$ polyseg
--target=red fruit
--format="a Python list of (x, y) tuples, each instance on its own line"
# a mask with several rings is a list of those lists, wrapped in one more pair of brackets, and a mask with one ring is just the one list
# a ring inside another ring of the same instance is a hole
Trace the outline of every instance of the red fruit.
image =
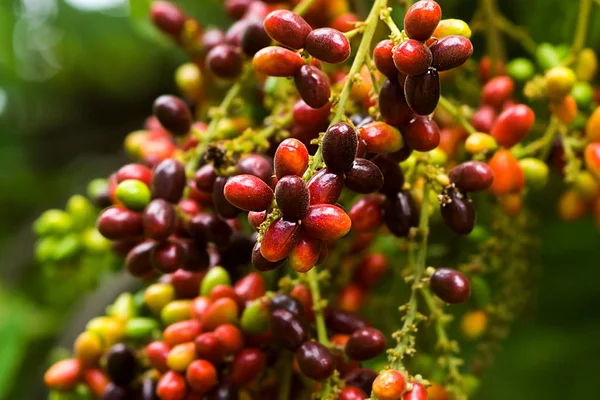
[(352, 230), (359, 232), (371, 232), (376, 230), (380, 225), (382, 221), (382, 206), (385, 198), (379, 194), (375, 194), (362, 197), (356, 201), (351, 208), (349, 213), (352, 223)]
[(167, 1), (157, 1), (152, 3), (150, 10), (150, 18), (155, 25), (163, 32), (178, 38), (187, 18), (181, 9), (174, 3)]
[(500, 195), (519, 192), (524, 187), (524, 174), (517, 160), (508, 149), (499, 149), (488, 163), (494, 175), (494, 180), (492, 184), (489, 188), (490, 193), (496, 195)]
[(274, 262), (269, 261), (262, 255), (261, 250), (261, 242), (257, 241), (254, 246), (251, 257), (252, 265), (258, 270), (264, 272), (274, 270), (278, 268), (283, 262), (285, 258), (281, 260)]
[(258, 212), (249, 212), (248, 215), (248, 221), (251, 227), (256, 231), (258, 231), (261, 224), (266, 220), (266, 215), (267, 217), (266, 211), (262, 211)]
[(224, 193), (225, 197), (230, 203), (239, 208), (248, 211), (262, 211), (268, 209), (272, 202), (274, 197), (273, 190), (266, 183), (256, 176), (250, 175), (237, 175), (228, 179), (224, 189)]
[(600, 177), (600, 143), (594, 142), (587, 145), (585, 149), (584, 154), (585, 165), (588, 171), (590, 171), (595, 177)]
[(236, 165), (236, 172), (239, 174), (244, 174), (251, 175), (255, 176), (259, 178), (264, 182), (269, 185), (272, 183), (273, 170), (270, 163), (264, 156), (257, 154), (249, 154), (239, 159)]
[(300, 371), (309, 378), (316, 380), (322, 380), (327, 378), (332, 375), (335, 369), (335, 360), (330, 350), (322, 344), (315, 342), (307, 341), (296, 351), (296, 358)]
[(185, 320), (177, 322), (166, 327), (163, 333), (163, 341), (169, 346), (174, 346), (182, 343), (194, 341), (192, 340), (202, 332), (202, 325), (196, 320)]
[(401, 399), (406, 390), (407, 384), (405, 376), (400, 372), (392, 369), (382, 371), (377, 377), (373, 383), (373, 393), (381, 400), (397, 400)]
[(317, 109), (328, 104), (331, 91), (327, 75), (319, 69), (311, 65), (303, 65), (294, 77), (295, 84), (301, 98), (311, 107)]
[(423, 385), (417, 382), (413, 382), (412, 384), (412, 388), (409, 392), (405, 393), (402, 400), (426, 400), (428, 399), (428, 395), (427, 390)]
[(479, 66), (479, 72), (482, 82), (486, 82), (490, 80), (493, 76), (501, 76), (506, 74), (503, 62), (498, 58), (492, 66), (492, 59), (488, 56), (484, 56), (480, 59)]
[(363, 158), (356, 158), (353, 163), (351, 169), (346, 172), (345, 184), (348, 189), (356, 193), (367, 194), (376, 192), (380, 190), (384, 183), (384, 177), (378, 166), (371, 161)]
[(232, 79), (241, 74), (243, 66), (241, 51), (236, 47), (226, 44), (220, 44), (209, 51), (206, 57), (206, 68), (218, 77), (225, 79)]
[(431, 45), (430, 49), (433, 59), (432, 67), (439, 71), (446, 71), (460, 66), (466, 62), (471, 56), (473, 52), (473, 47), (471, 42), (467, 37), (456, 35), (451, 35), (443, 38)]
[(393, 57), (393, 52), (394, 44), (391, 40), (387, 39), (379, 42), (376, 46), (373, 53), (373, 60), (377, 69), (382, 73), (395, 81), (398, 73), (398, 71), (395, 65)]
[(247, 11), (250, 5), (255, 0), (224, 0), (224, 6), (225, 10), (228, 16), (235, 20), (241, 19)]
[(150, 202), (144, 211), (143, 218), (144, 233), (151, 238), (157, 240), (164, 240), (174, 233), (177, 227), (177, 215), (175, 209), (171, 203), (161, 199), (155, 199)]
[(179, 269), (187, 259), (187, 255), (186, 251), (180, 243), (173, 241), (168, 241), (157, 245), (152, 249), (151, 256), (151, 261), (154, 268), (163, 273), (172, 273)]
[(285, 46), (297, 50), (303, 48), (307, 37), (312, 30), (309, 24), (300, 16), (292, 11), (284, 10), (277, 10), (268, 14), (264, 21), (264, 26), (265, 30), (272, 39)]
[(355, 25), (359, 20), (356, 14), (350, 13), (340, 15), (333, 20), (330, 24), (331, 27), (345, 33), (350, 31), (350, 30), (354, 29)]
[(430, 286), (432, 290), (439, 298), (448, 303), (453, 304), (465, 303), (469, 298), (471, 293), (469, 280), (462, 272), (447, 268), (438, 268), (432, 276), (430, 280)]
[(412, 5), (406, 13), (404, 21), (404, 28), (405, 32), (409, 38), (421, 41), (425, 41), (430, 38), (440, 22), (442, 13), (440, 6), (435, 1), (429, 0), (421, 0)]
[(401, 43), (394, 49), (393, 56), (393, 62), (398, 70), (407, 75), (419, 75), (424, 73), (431, 67), (433, 60), (431, 50), (421, 42), (416, 40), (409, 39)]
[(444, 196), (448, 200), (440, 204), (441, 214), (446, 225), (455, 233), (465, 235), (471, 233), (475, 225), (476, 219), (475, 211), (472, 201), (468, 198), (466, 194), (457, 189), (450, 186), (444, 189)]
[(365, 297), (365, 291), (357, 284), (351, 283), (340, 289), (338, 297), (338, 306), (341, 311), (352, 312), (358, 312), (363, 304)]
[(383, 122), (372, 122), (361, 127), (358, 132), (361, 139), (365, 141), (368, 153), (392, 153), (400, 150), (403, 146), (403, 140), (399, 130), (392, 126)]
[(360, 389), (356, 387), (352, 386), (345, 386), (341, 391), (338, 397), (338, 400), (362, 400), (367, 399), (368, 396)]
[(259, 273), (253, 272), (248, 274), (236, 282), (234, 288), (235, 292), (240, 299), (245, 302), (259, 298), (265, 294), (265, 283), (263, 278)]
[(295, 123), (304, 127), (312, 127), (319, 128), (326, 124), (329, 118), (331, 107), (331, 103), (328, 103), (319, 108), (314, 108), (308, 105), (302, 100), (295, 103), (293, 110), (293, 116)]
[(225, 357), (225, 349), (223, 345), (215, 334), (210, 332), (208, 333), (204, 333), (199, 335), (194, 339), (196, 355), (200, 359), (206, 360), (215, 365), (217, 365), (221, 363)]
[(217, 384), (217, 372), (214, 366), (210, 362), (203, 360), (194, 360), (188, 367), (186, 371), (186, 379), (193, 391), (201, 393), (206, 393)]
[(156, 393), (161, 400), (184, 400), (187, 393), (186, 382), (183, 376), (179, 373), (172, 371), (168, 371), (162, 376), (158, 382), (157, 386)]
[(152, 171), (147, 167), (143, 165), (139, 164), (132, 163), (123, 166), (117, 171), (116, 176), (117, 183), (121, 182), (128, 179), (133, 179), (138, 180), (144, 182), (147, 186), (151, 186), (152, 176)]
[(494, 175), (489, 165), (485, 163), (477, 161), (467, 161), (453, 168), (449, 174), (450, 181), (463, 191), (468, 192), (476, 192), (488, 189), (492, 184), (494, 180)]
[(476, 110), (471, 119), (471, 123), (475, 129), (479, 132), (490, 133), (495, 123), (497, 116), (495, 109), (491, 106), (483, 105)]
[(344, 62), (350, 55), (351, 51), (349, 41), (343, 33), (331, 28), (320, 28), (314, 30), (306, 37), (305, 48), (308, 53), (314, 57), (322, 61), (335, 64)]
[(329, 127), (323, 138), (322, 145), (322, 151), (323, 159), (329, 170), (336, 173), (343, 173), (348, 171), (352, 166), (356, 154), (357, 146), (357, 133), (349, 124), (343, 123), (338, 123)]
[(424, 116), (418, 116), (405, 125), (402, 130), (405, 139), (408, 146), (414, 150), (425, 152), (435, 149), (440, 143), (440, 131), (438, 125), (431, 118)]
[(139, 236), (143, 234), (143, 218), (142, 214), (122, 207), (112, 207), (103, 211), (100, 215), (97, 222), (97, 227), (100, 233), (105, 237), (112, 240), (116, 240), (129, 238)]
[(223, 324), (236, 322), (238, 318), (239, 308), (235, 301), (229, 298), (220, 298), (211, 303), (201, 317), (202, 327), (207, 330), (212, 330)]
[[(300, 225), (298, 223), (288, 221), (282, 218), (279, 218), (270, 225), (265, 232), (261, 242), (260, 253), (265, 259), (271, 262), (276, 262), (285, 259), (294, 247), (298, 238)], [(308, 218), (308, 214), (305, 218)]]
[(369, 360), (384, 351), (386, 344), (385, 336), (378, 330), (373, 328), (365, 328), (354, 332), (350, 337), (345, 347), (345, 352), (350, 359), (361, 361)]
[(413, 118), (414, 114), (408, 105), (405, 97), (403, 84), (394, 78), (392, 78), (385, 81), (381, 88), (378, 100), (380, 111), (384, 121), (388, 124), (395, 126), (408, 122)]
[(297, 139), (289, 138), (280, 143), (275, 153), (274, 160), (274, 167), (275, 173), (278, 179), (281, 179), (283, 176), (290, 175), (302, 176), (304, 173), (308, 165), (309, 156), (305, 145)]
[(509, 148), (523, 140), (529, 133), (535, 121), (535, 114), (527, 105), (519, 104), (510, 107), (501, 113), (492, 129), (491, 134), (499, 145)]
[(430, 69), (426, 73), (419, 75), (412, 75), (407, 77), (404, 86), (406, 100), (411, 109), (418, 115), (428, 115), (434, 112), (440, 97), (440, 82), (438, 73), (436, 70)]
[(498, 110), (502, 109), (504, 103), (512, 98), (514, 91), (514, 82), (509, 76), (499, 76), (492, 79), (485, 84), (482, 90), (482, 103), (493, 107)]
[(263, 372), (266, 366), (266, 355), (260, 349), (247, 348), (237, 353), (234, 358), (231, 365), (230, 370), (229, 380), (231, 384), (237, 387), (244, 386), (260, 376)]
[(255, 71), (262, 74), (270, 76), (290, 77), (296, 74), (304, 64), (302, 57), (295, 52), (276, 46), (269, 46), (258, 51), (254, 56), (252, 65)]
[(168, 370), (167, 362), (167, 358), (169, 353), (171, 349), (166, 343), (159, 341), (155, 341), (148, 344), (145, 349), (145, 354), (147, 358), (150, 365), (151, 366), (161, 372), (164, 372)]
[(275, 196), (278, 206), (287, 220), (298, 220), (303, 218), (308, 211), (309, 203), (309, 191), (304, 181), (301, 177), (293, 175), (288, 175), (281, 178), (277, 184), (275, 190)]
[(181, 198), (187, 182), (186, 180), (185, 169), (182, 163), (172, 158), (169, 158), (162, 161), (154, 168), (151, 189), (153, 198), (160, 198), (176, 204)]
[(321, 248), (321, 241), (304, 232), (302, 232), (295, 246), (289, 255), (288, 260), (293, 269), (299, 272), (306, 272), (313, 268), (317, 263), (319, 259)]
[(73, 389), (78, 382), (81, 372), (81, 365), (77, 359), (67, 359), (56, 362), (46, 372), (44, 376), (44, 381), (47, 387), (54, 390), (58, 390), (67, 391)]
[(349, 231), (351, 227), (351, 220), (344, 210), (334, 205), (324, 204), (310, 206), (307, 214), (302, 221), (303, 229), (311, 235), (319, 239), (326, 240), (334, 240), (345, 236)]
[(331, 172), (329, 169), (325, 168), (315, 174), (309, 181), (307, 185), (310, 195), (310, 205), (323, 204), (333, 204), (337, 202), (344, 186), (344, 175)]
[(96, 398), (101, 398), (110, 382), (109, 378), (108, 378), (104, 372), (99, 369), (89, 369), (83, 372), (83, 379), (86, 385), (92, 393)]
[(387, 271), (388, 269), (388, 259), (381, 253), (374, 253), (363, 258), (354, 271), (353, 281), (355, 282), (367, 290), (370, 290), (377, 286)]

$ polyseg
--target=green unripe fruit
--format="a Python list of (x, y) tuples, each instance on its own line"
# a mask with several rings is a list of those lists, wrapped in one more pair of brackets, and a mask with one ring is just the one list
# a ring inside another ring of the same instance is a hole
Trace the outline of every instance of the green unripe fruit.
[(46, 211), (34, 222), (33, 227), (35, 234), (39, 236), (48, 236), (50, 235), (61, 236), (71, 232), (73, 225), (72, 217), (65, 211), (56, 209), (51, 209)]
[(589, 48), (586, 48), (581, 51), (578, 57), (576, 67), (576, 74), (579, 80), (582, 81), (588, 82), (593, 80), (596, 74), (598, 66), (598, 61), (595, 51)]
[(445, 165), (448, 159), (447, 154), (440, 148), (438, 147), (428, 152), (430, 162), (434, 165), (441, 166)]
[(545, 76), (546, 91), (549, 98), (555, 101), (561, 100), (569, 94), (571, 93), (576, 82), (576, 77), (574, 72), (572, 69), (562, 66), (558, 66), (548, 70)]
[(99, 198), (108, 192), (108, 181), (102, 178), (93, 179), (93, 180), (88, 183), (86, 194), (87, 193), (88, 198), (93, 199)]
[(529, 59), (525, 58), (516, 58), (508, 63), (506, 67), (508, 75), (517, 81), (522, 82), (528, 81), (530, 79), (535, 75), (535, 65)]
[(64, 261), (70, 259), (74, 257), (79, 253), (82, 248), (82, 244), (77, 234), (71, 233), (61, 238), (55, 245), (52, 257), (54, 261)]
[(598, 182), (590, 172), (586, 171), (581, 171), (576, 177), (573, 184), (573, 188), (584, 200), (589, 201), (593, 200), (599, 193), (600, 189)]
[(449, 36), (455, 35), (462, 36), (467, 38), (471, 37), (472, 32), (469, 26), (465, 21), (458, 19), (442, 19), (439, 23), (432, 36), (438, 39)]
[(572, 89), (571, 93), (577, 103), (578, 107), (582, 109), (586, 109), (589, 108), (594, 98), (594, 93), (593, 89), (589, 83), (585, 82), (577, 82)]
[(74, 195), (67, 201), (66, 210), (71, 217), (73, 222), (73, 226), (75, 230), (80, 230), (90, 226), (94, 226), (96, 219), (96, 212), (94, 207), (88, 199), (80, 195)]
[(144, 209), (151, 199), (151, 192), (147, 185), (143, 182), (135, 179), (128, 179), (118, 183), (115, 194), (117, 198), (128, 208), (132, 210), (140, 211)]
[(270, 315), (268, 303), (264, 298), (260, 298), (251, 302), (244, 310), (241, 316), (240, 324), (242, 329), (245, 333), (256, 335), (264, 333), (268, 330), (270, 323)]
[(543, 43), (538, 46), (536, 53), (537, 63), (543, 68), (541, 69), (547, 70), (559, 65), (560, 63), (560, 56), (558, 52), (554, 46), (548, 43)]
[(188, 62), (178, 67), (175, 73), (175, 82), (180, 92), (182, 92), (187, 98), (196, 98), (202, 91), (203, 82), (202, 73), (198, 66), (194, 63)]
[(164, 306), (174, 300), (175, 296), (175, 290), (173, 286), (169, 284), (163, 283), (157, 283), (149, 286), (145, 289), (144, 294), (144, 303), (153, 313), (158, 314), (160, 313)]
[(535, 158), (526, 158), (519, 161), (519, 164), (525, 176), (525, 180), (527, 184), (536, 189), (538, 189), (545, 186), (548, 180), (549, 172), (548, 166), (543, 162)]
[(222, 285), (231, 286), (231, 281), (228, 272), (224, 268), (219, 266), (214, 267), (209, 269), (202, 281), (200, 291), (200, 295), (208, 297), (212, 289), (216, 286), (221, 284)]
[(471, 374), (465, 374), (467, 375), (463, 375), (463, 380), (462, 384), (464, 392), (470, 397), (474, 396), (479, 389), (479, 388), (481, 384), (480, 380), (475, 376)]
[(108, 252), (111, 248), (111, 241), (102, 236), (99, 231), (95, 228), (89, 228), (82, 233), (81, 238), (82, 244), (86, 251), (93, 253), (101, 253)]
[(163, 323), (167, 326), (180, 321), (186, 320), (191, 318), (192, 314), (192, 304), (191, 300), (176, 300), (167, 304), (162, 308), (161, 313), (161, 319)]
[(138, 317), (136, 318), (132, 318), (128, 320), (125, 326), (125, 333), (126, 337), (130, 338), (139, 339), (143, 339), (151, 337), (153, 333), (159, 329), (158, 323), (155, 319)]
[(61, 238), (51, 237), (44, 237), (36, 242), (35, 249), (35, 257), (38, 262), (42, 263), (52, 261), (54, 260), (54, 250)]
[(137, 312), (133, 298), (133, 295), (130, 293), (122, 293), (114, 302), (114, 303), (107, 308), (107, 315), (117, 317), (122, 320), (127, 320), (136, 316)]

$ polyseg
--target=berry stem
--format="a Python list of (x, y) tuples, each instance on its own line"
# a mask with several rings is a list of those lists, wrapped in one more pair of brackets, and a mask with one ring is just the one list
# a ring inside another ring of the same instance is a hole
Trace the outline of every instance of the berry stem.
[(530, 35), (528, 34), (527, 30), (522, 27), (515, 24), (503, 15), (497, 12), (495, 20), (497, 26), (501, 31), (521, 45), (531, 56), (536, 57), (537, 45)]
[(310, 286), (313, 305), (315, 316), (315, 320), (317, 331), (317, 337), (319, 342), (325, 346), (329, 346), (329, 342), (326, 329), (322, 303), (323, 301), (320, 294), (319, 279), (315, 266), (314, 268), (307, 272), (307, 276)]
[(301, 16), (306, 13), (311, 6), (316, 0), (302, 0), (292, 11), (295, 13)]
[(495, 20), (497, 13), (498, 15), (496, 0), (481, 0), (481, 7), (482, 7), (486, 22), (487, 49), (490, 55), (491, 61), (491, 70), (492, 76), (497, 76), (497, 62), (503, 60), (501, 44), (501, 40)]
[(579, 5), (579, 9), (578, 16), (576, 24), (576, 30), (574, 40), (572, 45), (571, 52), (572, 57), (577, 56), (579, 52), (583, 49), (587, 35), (589, 25), (590, 13), (592, 5), (592, 0), (580, 0)]
[(288, 400), (290, 397), (292, 370), (291, 371), (292, 362), (291, 357), (285, 352), (280, 359), (281, 370), (280, 379), (280, 384), (279, 388), (278, 397), (281, 400)]
[(519, 159), (527, 157), (534, 156), (539, 152), (539, 158), (543, 160), (547, 159), (553, 142), (560, 125), (560, 122), (557, 117), (553, 116), (552, 117), (546, 131), (543, 136), (530, 143), (526, 146), (522, 148), (513, 148), (512, 151), (514, 156)]
[(444, 96), (440, 96), (439, 102), (439, 106), (447, 112), (451, 114), (464, 128), (470, 135), (476, 133), (476, 130), (469, 122), (465, 117), (463, 112), (451, 102), (446, 98)]

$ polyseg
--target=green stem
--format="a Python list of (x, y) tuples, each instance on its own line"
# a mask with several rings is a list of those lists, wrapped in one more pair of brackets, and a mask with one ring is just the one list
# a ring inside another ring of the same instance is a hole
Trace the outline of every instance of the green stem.
[(579, 5), (579, 10), (578, 17), (576, 25), (576, 30), (574, 40), (572, 45), (571, 52), (572, 56), (576, 56), (583, 48), (587, 36), (589, 24), (590, 14), (591, 9), (592, 5), (592, 0), (580, 0)]
[(523, 158), (533, 156), (539, 152), (539, 160), (546, 160), (550, 151), (553, 141), (561, 122), (553, 115), (547, 129), (543, 136), (532, 142), (520, 149), (512, 149), (513, 155), (517, 158)]
[(307, 275), (311, 292), (314, 312), (315, 314), (315, 320), (317, 331), (317, 337), (319, 342), (325, 346), (329, 346), (329, 342), (327, 334), (324, 315), (323, 310), (323, 301), (320, 294), (319, 279), (315, 266), (314, 268), (307, 272)]
[(439, 102), (439, 106), (447, 112), (451, 114), (470, 135), (476, 133), (476, 129), (472, 126), (466, 118), (461, 110), (453, 104), (446, 98), (444, 96), (440, 96)]
[(498, 60), (502, 61), (503, 58), (501, 46), (501, 41), (497, 26), (495, 19), (497, 13), (496, 0), (481, 0), (481, 6), (483, 9), (486, 21), (486, 31), (488, 51), (491, 59), (491, 68), (492, 76), (496, 76), (496, 65)]
[(292, 368), (291, 370), (292, 362), (291, 358), (287, 353), (282, 355), (280, 359), (281, 372), (280, 379), (279, 391), (278, 396), (279, 400), (288, 400), (290, 397), (291, 384), (292, 376)]
[(417, 247), (417, 253), (414, 267), (413, 280), (406, 318), (401, 329), (402, 336), (394, 350), (391, 352), (390, 361), (391, 368), (399, 370), (403, 368), (402, 359), (410, 345), (413, 335), (411, 331), (413, 332), (418, 310), (418, 292), (422, 285), (421, 279), (423, 275), (426, 265), (427, 249), (427, 244), (429, 232), (429, 204), (428, 183), (423, 186), (423, 201), (418, 230), (421, 239), (418, 243), (414, 243)]
[(304, 0), (298, 4), (292, 11), (297, 14), (302, 15), (306, 13), (311, 6), (316, 0)]

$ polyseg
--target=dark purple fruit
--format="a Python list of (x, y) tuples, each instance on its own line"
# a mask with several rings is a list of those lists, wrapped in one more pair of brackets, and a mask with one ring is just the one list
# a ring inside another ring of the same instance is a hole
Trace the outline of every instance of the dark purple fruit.
[(267, 261), (261, 253), (261, 242), (256, 242), (252, 252), (252, 263), (254, 267), (258, 270), (263, 272), (277, 269), (283, 262), (285, 260), (280, 260), (275, 262)]
[(182, 163), (174, 159), (170, 158), (162, 161), (154, 168), (151, 189), (153, 198), (158, 198), (166, 200), (172, 203), (176, 203), (181, 199), (186, 183), (185, 169)]
[(411, 227), (416, 227), (418, 224), (418, 211), (412, 197), (408, 191), (403, 190), (393, 195), (388, 196), (384, 203), (384, 220), (391, 233), (399, 237), (404, 237), (408, 235)]
[(467, 161), (453, 168), (449, 174), (450, 181), (456, 185), (461, 190), (465, 192), (476, 192), (488, 189), (492, 184), (494, 180), (494, 175), (490, 166), (484, 162), (476, 161)]
[(285, 348), (291, 351), (295, 351), (305, 342), (309, 339), (309, 331), (301, 319), (295, 314), (283, 309), (277, 309), (272, 313), (271, 324), (271, 330), (276, 340)]
[(97, 222), (97, 228), (102, 235), (107, 238), (113, 240), (127, 239), (128, 238), (139, 236), (143, 233), (143, 218), (142, 214), (128, 209), (116, 206), (104, 210), (100, 215)]
[(444, 221), (449, 228), (456, 233), (466, 235), (472, 231), (475, 225), (476, 218), (473, 204), (469, 198), (457, 189), (449, 187), (444, 190), (444, 198), (442, 199), (441, 212)]
[(317, 109), (326, 105), (329, 101), (331, 91), (328, 79), (324, 72), (317, 68), (311, 65), (303, 65), (294, 77), (294, 82), (302, 100), (311, 107)]
[(125, 262), (125, 267), (130, 274), (136, 277), (143, 277), (149, 274), (153, 269), (151, 258), (152, 251), (155, 245), (155, 241), (147, 240), (132, 248), (127, 254)]
[(192, 116), (188, 107), (184, 101), (176, 96), (168, 95), (163, 95), (156, 99), (153, 106), (153, 113), (163, 127), (175, 135), (182, 136), (189, 132), (192, 122)]
[(161, 244), (157, 244), (153, 249), (151, 256), (152, 265), (159, 271), (165, 274), (174, 272), (183, 265), (187, 258), (186, 252), (183, 246), (177, 242), (173, 241), (169, 241)]
[(128, 400), (134, 397), (134, 393), (128, 388), (119, 386), (113, 383), (109, 383), (106, 387), (102, 395), (101, 400)]
[(383, 185), (380, 192), (390, 195), (394, 195), (401, 190), (404, 184), (405, 180), (403, 173), (397, 161), (392, 158), (393, 154), (381, 154), (372, 159), (372, 161), (379, 169), (383, 175), (384, 179)]
[(212, 192), (213, 187), (215, 181), (217, 177), (214, 166), (211, 164), (205, 164), (196, 171), (195, 177), (195, 181), (197, 189), (204, 192)]
[(149, 237), (155, 240), (164, 240), (176, 231), (177, 223), (177, 215), (174, 206), (165, 200), (161, 199), (155, 199), (150, 202), (144, 211), (143, 217), (144, 233)]
[(221, 176), (216, 178), (212, 194), (213, 205), (218, 214), (223, 218), (228, 219), (234, 218), (240, 213), (240, 209), (236, 207), (229, 202), (225, 196), (225, 186), (229, 178), (227, 177)]
[(440, 142), (440, 131), (437, 123), (427, 116), (417, 116), (403, 126), (402, 131), (406, 143), (411, 149), (422, 152), (427, 152), (437, 148)]
[(326, 324), (328, 328), (337, 333), (350, 335), (356, 331), (367, 327), (369, 325), (357, 314), (339, 310), (331, 309), (326, 316)]
[(300, 318), (305, 318), (305, 310), (303, 304), (297, 299), (289, 295), (281, 294), (276, 294), (271, 298), (269, 303), (271, 311), (281, 310), (285, 310), (291, 313), (296, 315)]
[(315, 380), (322, 380), (327, 378), (333, 374), (335, 367), (335, 360), (333, 355), (330, 350), (321, 344), (316, 342), (305, 342), (296, 352), (296, 359), (301, 372), (308, 377)]
[(322, 147), (323, 159), (329, 170), (335, 173), (343, 173), (352, 168), (353, 163), (356, 153), (358, 143), (356, 131), (349, 124), (343, 123), (338, 123), (329, 127), (323, 138)]
[(222, 248), (228, 245), (231, 239), (233, 232), (232, 228), (227, 223), (227, 222), (217, 216), (204, 213), (199, 213), (190, 220), (189, 228), (192, 238), (197, 245), (201, 245), (205, 241), (214, 243), (218, 248)]
[(440, 97), (440, 82), (438, 72), (430, 68), (426, 73), (419, 75), (407, 76), (404, 86), (406, 100), (411, 109), (418, 115), (428, 115), (434, 112)]
[(395, 79), (387, 79), (382, 86), (381, 89), (378, 100), (381, 114), (385, 122), (394, 126), (398, 126), (403, 123), (410, 121), (414, 115), (413, 111), (409, 107), (405, 97), (403, 84)]
[(236, 168), (236, 172), (239, 174), (246, 174), (253, 175), (259, 178), (268, 185), (272, 183), (273, 169), (270, 163), (264, 156), (257, 154), (250, 154), (241, 158), (237, 163)]
[(112, 382), (119, 386), (125, 387), (129, 385), (137, 375), (139, 364), (134, 351), (124, 344), (120, 343), (111, 347), (108, 352), (106, 358), (106, 366), (105, 368), (108, 376)]
[(457, 304), (466, 302), (469, 298), (471, 293), (470, 288), (470, 283), (467, 277), (462, 272), (447, 268), (440, 268), (435, 271), (430, 280), (430, 286), (432, 291), (442, 300), (451, 304)]
[(354, 332), (347, 341), (345, 348), (345, 352), (348, 357), (353, 360), (364, 361), (371, 359), (375, 357), (385, 350), (386, 344), (385, 336), (379, 330), (372, 328), (365, 328)]
[(241, 42), (241, 48), (244, 54), (251, 57), (263, 48), (268, 47), (271, 43), (271, 39), (264, 29), (262, 21), (258, 20), (253, 20), (248, 22), (245, 30), (242, 35)]
[(284, 217), (289, 220), (297, 220), (301, 219), (307, 214), (309, 206), (309, 191), (304, 180), (300, 177), (293, 175), (287, 175), (279, 180), (275, 188), (275, 198), (278, 206), (282, 212)]
[(243, 67), (242, 56), (239, 49), (231, 45), (225, 44), (220, 44), (210, 50), (206, 57), (206, 65), (208, 70), (218, 77), (225, 79), (232, 79), (240, 75)]
[(466, 62), (471, 56), (473, 52), (473, 47), (471, 41), (467, 38), (463, 36), (454, 35), (445, 37), (431, 45), (430, 50), (433, 56), (433, 67), (438, 71), (446, 71), (460, 66)]
[(334, 204), (338, 201), (344, 186), (344, 178), (343, 174), (338, 174), (333, 172), (327, 168), (322, 169), (310, 179), (307, 185), (310, 195), (310, 205), (323, 204)]
[(353, 386), (357, 387), (365, 392), (365, 393), (369, 393), (372, 389), (372, 385), (378, 374), (374, 371), (370, 369), (364, 368), (357, 368), (347, 373), (343, 378), (347, 385)]
[(353, 163), (352, 167), (346, 174), (345, 184), (347, 188), (357, 193), (367, 194), (376, 192), (382, 188), (384, 181), (384, 177), (380, 169), (372, 162), (363, 158), (356, 158)]

